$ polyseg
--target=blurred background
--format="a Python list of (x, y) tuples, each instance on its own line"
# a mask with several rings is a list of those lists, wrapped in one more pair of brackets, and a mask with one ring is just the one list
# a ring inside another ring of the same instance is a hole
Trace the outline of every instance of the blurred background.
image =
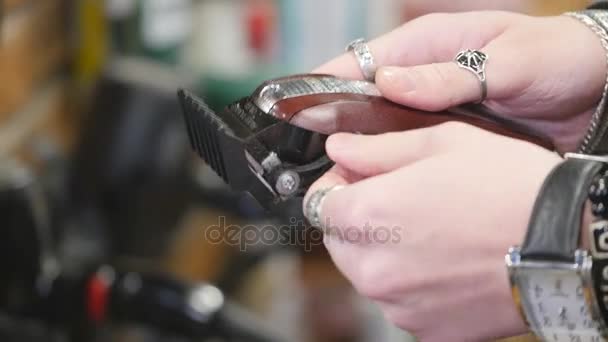
[(430, 12), (481, 9), (502, 9), (538, 15), (550, 15), (585, 7), (587, 0), (82, 0), (0, 0), (0, 341), (345, 341), (411, 341), (410, 337), (387, 324), (374, 306), (357, 295), (334, 267), (321, 245), (288, 242), (248, 244), (246, 250), (230, 237), (238, 233), (225, 227), (245, 227), (256, 235), (285, 224), (297, 234), (313, 234), (296, 223), (265, 213), (242, 194), (231, 193), (220, 180), (191, 153), (175, 93), (182, 86), (204, 97), (216, 109), (249, 94), (262, 80), (286, 74), (304, 72), (342, 52), (347, 43), (356, 37), (374, 37), (413, 18)]

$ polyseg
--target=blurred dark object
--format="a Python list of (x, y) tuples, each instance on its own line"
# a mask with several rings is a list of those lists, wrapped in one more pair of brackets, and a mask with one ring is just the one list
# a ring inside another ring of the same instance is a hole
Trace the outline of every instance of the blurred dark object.
[(25, 168), (13, 161), (7, 160), (0, 160), (0, 217), (2, 221), (2, 239), (0, 239), (0, 279), (0, 307), (8, 312), (19, 315), (30, 315), (39, 309), (39, 299), (50, 291), (53, 282), (60, 272), (58, 262), (54, 253), (50, 219), (45, 195), (39, 183), (35, 182), (32, 174)]
[(598, 9), (607, 10), (608, 8), (608, 1), (594, 1), (594, 2), (590, 7), (590, 9)]
[(121, 322), (134, 322), (162, 328), (163, 331), (194, 339), (214, 337), (229, 341), (277, 341), (269, 329), (247, 313), (233, 304), (227, 302), (221, 290), (209, 284), (188, 284), (162, 274), (129, 272), (120, 274), (105, 265), (88, 281), (87, 304), (88, 315), (100, 324), (105, 318)]
[(177, 87), (175, 74), (153, 64), (133, 60), (115, 62), (99, 82), (83, 128), (80, 146), (76, 153), (71, 187), (74, 207), (86, 211), (92, 208), (99, 211), (111, 235), (112, 254), (153, 257), (162, 254), (171, 229), (187, 207), (192, 181), (188, 141), (183, 132), (183, 125), (174, 91)]
[(108, 324), (132, 323), (143, 325), (167, 333), (195, 340), (214, 337), (224, 341), (277, 341), (260, 322), (228, 302), (221, 291), (212, 285), (199, 283), (189, 284), (157, 272), (133, 271), (120, 272), (109, 266), (94, 266), (90, 259), (77, 257), (70, 263), (81, 264), (77, 267), (61, 267), (60, 259), (56, 257), (57, 244), (53, 241), (47, 196), (28, 169), (11, 160), (1, 160), (0, 165), (0, 210), (3, 238), (0, 242), (0, 334), (2, 341), (93, 341)]

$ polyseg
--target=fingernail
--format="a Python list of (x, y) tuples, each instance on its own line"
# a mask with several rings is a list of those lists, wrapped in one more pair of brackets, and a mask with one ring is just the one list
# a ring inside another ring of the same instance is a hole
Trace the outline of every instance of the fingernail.
[(410, 92), (416, 90), (416, 84), (411, 75), (409, 71), (404, 68), (394, 67), (384, 67), (379, 70), (378, 78), (378, 82), (386, 83), (386, 87), (387, 86), (404, 93)]

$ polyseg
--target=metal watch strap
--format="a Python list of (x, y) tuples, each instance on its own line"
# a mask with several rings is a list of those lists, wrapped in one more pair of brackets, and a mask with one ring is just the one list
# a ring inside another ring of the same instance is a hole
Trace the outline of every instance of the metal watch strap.
[(571, 158), (566, 160), (553, 169), (545, 181), (537, 198), (529, 225), (527, 235), (521, 249), (521, 258), (529, 260), (548, 260), (570, 262), (574, 259), (575, 252), (578, 246), (583, 205), (587, 198), (589, 186), (602, 167), (601, 162)]
[[(608, 72), (607, 70), (604, 86), (600, 100), (593, 114), (587, 130), (579, 148), (579, 153), (596, 154), (604, 154), (608, 153), (608, 122), (607, 118), (608, 90)], [(598, 36), (604, 50), (606, 62), (608, 66), (608, 10), (589, 9), (584, 11), (572, 12), (564, 14), (577, 19), (584, 24)]]
[(608, 159), (605, 158), (604, 170), (597, 176), (589, 190), (589, 199), (592, 204), (592, 211), (596, 221), (589, 226), (589, 240), (591, 248), (593, 262), (592, 265), (592, 278), (595, 295), (594, 297), (600, 317), (599, 323), (603, 330), (607, 332), (608, 314), (608, 211), (606, 205), (608, 202), (608, 171)]

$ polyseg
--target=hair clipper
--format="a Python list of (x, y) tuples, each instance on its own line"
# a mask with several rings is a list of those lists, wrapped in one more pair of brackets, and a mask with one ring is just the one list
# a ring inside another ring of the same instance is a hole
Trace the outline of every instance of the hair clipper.
[[(328, 133), (335, 131), (355, 131), (368, 134), (409, 130), (433, 126), (448, 121), (461, 121), (496, 133), (531, 142), (553, 150), (551, 141), (515, 122), (494, 115), (482, 106), (464, 106), (441, 112), (426, 112), (409, 108), (384, 99), (372, 82), (342, 79), (333, 76), (309, 74), (293, 76), (266, 81), (255, 90), (253, 94), (230, 105), (217, 114), (200, 99), (185, 90), (180, 90), (179, 95), (192, 147), (219, 176), (235, 190), (248, 192), (264, 207), (268, 209), (278, 204), (303, 196), (310, 185), (328, 170), (333, 164), (326, 155), (324, 145)], [(297, 123), (298, 114), (310, 110), (318, 110), (335, 118), (330, 125), (338, 125), (326, 133), (321, 129), (309, 129)], [(356, 120), (364, 118), (366, 123)]]

